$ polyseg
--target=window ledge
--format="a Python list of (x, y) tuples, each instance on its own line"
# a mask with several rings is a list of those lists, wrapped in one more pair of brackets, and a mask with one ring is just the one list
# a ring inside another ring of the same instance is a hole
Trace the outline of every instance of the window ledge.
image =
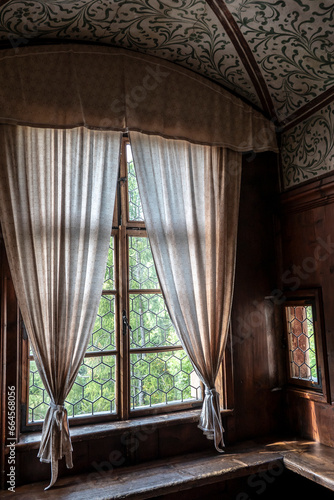
[(287, 389), (288, 394), (292, 394), (298, 397), (305, 398), (310, 400), (325, 403), (329, 403), (328, 399), (325, 394), (324, 394), (320, 391), (316, 391), (315, 389), (309, 388), (292, 386), (288, 386)]
[[(43, 489), (47, 483), (43, 482), (25, 485), (15, 489), (18, 498), (33, 498), (37, 500), (43, 500), (50, 495), (53, 499), (68, 498), (75, 500), (92, 499), (99, 500), (114, 499), (141, 500), (176, 493), (181, 498), (185, 498), (181, 492), (188, 489), (186, 498), (190, 498), (191, 489), (242, 477), (250, 477), (254, 474), (262, 473), (262, 483), (271, 482), (286, 469), (325, 487), (334, 492), (333, 466), (334, 450), (317, 442), (299, 439), (264, 439), (259, 441), (251, 441), (228, 447), (225, 454), (217, 454), (214, 450), (145, 463), (116, 470), (112, 469), (103, 472), (63, 477), (58, 478), (57, 487), (46, 494)], [(3, 492), (2, 498), (12, 497), (12, 492)], [(246, 498), (244, 491), (239, 497)], [(222, 491), (221, 498), (225, 495)]]
[[(113, 421), (111, 422), (70, 427), (71, 438), (72, 442), (78, 442), (86, 440), (103, 438), (125, 432), (137, 432), (148, 427), (152, 430), (158, 428), (180, 424), (197, 422), (201, 413), (201, 409), (194, 410), (134, 418), (130, 420), (120, 421)], [(38, 449), (41, 437), (41, 432), (30, 432), (28, 433), (22, 433), (16, 446), (19, 450)], [(233, 410), (221, 410), (222, 416), (227, 416), (232, 414)]]

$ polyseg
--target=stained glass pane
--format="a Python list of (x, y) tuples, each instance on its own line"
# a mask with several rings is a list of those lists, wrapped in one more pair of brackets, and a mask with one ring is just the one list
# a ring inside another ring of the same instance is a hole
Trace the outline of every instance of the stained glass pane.
[(158, 279), (148, 238), (144, 237), (129, 237), (129, 279), (130, 289), (159, 289), (160, 285)]
[(102, 295), (100, 302), (98, 312), (95, 322), (93, 332), (87, 348), (88, 351), (108, 350), (112, 350), (116, 348), (115, 331), (115, 295)]
[(154, 353), (137, 353), (131, 354), (130, 360), (131, 366), (131, 408), (135, 409), (162, 404), (175, 404), (187, 401), (196, 401), (201, 399), (201, 389), (200, 382), (192, 367), (189, 358), (183, 350), (164, 352)]
[(115, 288), (114, 275), (114, 238), (112, 237), (110, 238), (110, 242), (107, 261), (105, 275), (103, 286), (103, 290), (114, 290)]
[(175, 329), (172, 324), (163, 298), (161, 294), (130, 294), (130, 323), (131, 327), (130, 348), (152, 347), (171, 346), (180, 345), (180, 342), (176, 334)]
[(138, 186), (135, 171), (130, 145), (127, 145), (126, 150), (127, 161), (127, 165), (128, 189), (129, 211), (129, 221), (142, 221), (144, 220), (141, 201), (140, 199)]
[(35, 361), (30, 360), (29, 383), (29, 409), (28, 421), (33, 422), (40, 421), (44, 419), (49, 405), (50, 399), (45, 389), (41, 379), (37, 370)]
[(95, 415), (103, 413), (115, 413), (116, 409), (116, 360), (115, 356), (101, 356), (85, 358), (80, 368), (75, 382), (66, 400), (66, 405), (69, 416)]
[(290, 360), (290, 374), (292, 378), (311, 381), (318, 384), (318, 376), (314, 330), (312, 305), (298, 306), (285, 306), (288, 335)]
[[(65, 402), (65, 406), (69, 417), (97, 415), (103, 413), (116, 413), (115, 397), (116, 391), (116, 357), (112, 355), (95, 357), (85, 358), (81, 365), (75, 382)], [(29, 423), (42, 421), (45, 417), (50, 399), (39, 376), (35, 362), (30, 360), (29, 408)]]

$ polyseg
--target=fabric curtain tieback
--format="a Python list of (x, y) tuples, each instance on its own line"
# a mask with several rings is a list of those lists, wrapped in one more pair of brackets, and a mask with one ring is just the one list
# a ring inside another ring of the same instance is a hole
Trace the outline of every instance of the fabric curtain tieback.
[(206, 388), (205, 389), (205, 395), (212, 396), (218, 395), (219, 397), (219, 394), (215, 388), (210, 388), (212, 389)]
[[(65, 455), (66, 467), (69, 468), (73, 468), (72, 453), (73, 449), (72, 447), (69, 429), (67, 410), (63, 404), (57, 404), (52, 401), (50, 401), (51, 421), (50, 429), (51, 437), (51, 480), (49, 486), (44, 489), (47, 490), (55, 484), (58, 474), (58, 459)], [(54, 445), (59, 442), (59, 447)], [(60, 456), (56, 456), (58, 452)]]
[(59, 411), (63, 411), (65, 408), (66, 407), (62, 404), (57, 404), (52, 401), (50, 401), (49, 405), (52, 409), (56, 410), (57, 409)]
[(225, 446), (223, 437), (224, 429), (222, 425), (220, 411), (220, 396), (215, 388), (209, 388), (205, 387), (205, 396), (202, 409), (200, 420), (198, 427), (202, 430), (204, 434), (208, 439), (213, 440), (216, 450), (220, 453), (224, 453), (224, 450), (220, 447), (220, 443), (223, 447)]
[(54, 419), (55, 419), (57, 424), (60, 431), (61, 433), (63, 426), (63, 420), (65, 420), (67, 424), (68, 420), (67, 411), (64, 405), (58, 404), (59, 405), (55, 404), (52, 400), (49, 404), (50, 408), (55, 411), (54, 415)]

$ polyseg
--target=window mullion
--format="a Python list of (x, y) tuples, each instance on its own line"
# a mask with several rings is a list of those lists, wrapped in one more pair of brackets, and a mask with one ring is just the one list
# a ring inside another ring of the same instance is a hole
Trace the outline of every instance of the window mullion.
[[(120, 352), (119, 387), (119, 411), (121, 419), (129, 419), (130, 409), (129, 352), (129, 334), (124, 335), (122, 319), (124, 309), (128, 318), (129, 317), (128, 296), (128, 254), (127, 243), (126, 222), (128, 218), (127, 201), (127, 182), (122, 181), (119, 188), (121, 209), (121, 224), (119, 227), (118, 264), (119, 288), (118, 328)], [(123, 142), (120, 170), (120, 175), (121, 179), (126, 179), (127, 175), (126, 155), (125, 148), (125, 142)]]

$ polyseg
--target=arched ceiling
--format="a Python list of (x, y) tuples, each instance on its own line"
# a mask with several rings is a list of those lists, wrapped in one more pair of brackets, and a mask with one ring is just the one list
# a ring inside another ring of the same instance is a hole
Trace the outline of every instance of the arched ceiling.
[(332, 0), (117, 0), (38, 0), (0, 0), (0, 46), (15, 48), (33, 43), (73, 41), (102, 43), (147, 53), (172, 61), (205, 76), (229, 89), (262, 111), (279, 125), (292, 126), (333, 100), (334, 96), (334, 5)]

